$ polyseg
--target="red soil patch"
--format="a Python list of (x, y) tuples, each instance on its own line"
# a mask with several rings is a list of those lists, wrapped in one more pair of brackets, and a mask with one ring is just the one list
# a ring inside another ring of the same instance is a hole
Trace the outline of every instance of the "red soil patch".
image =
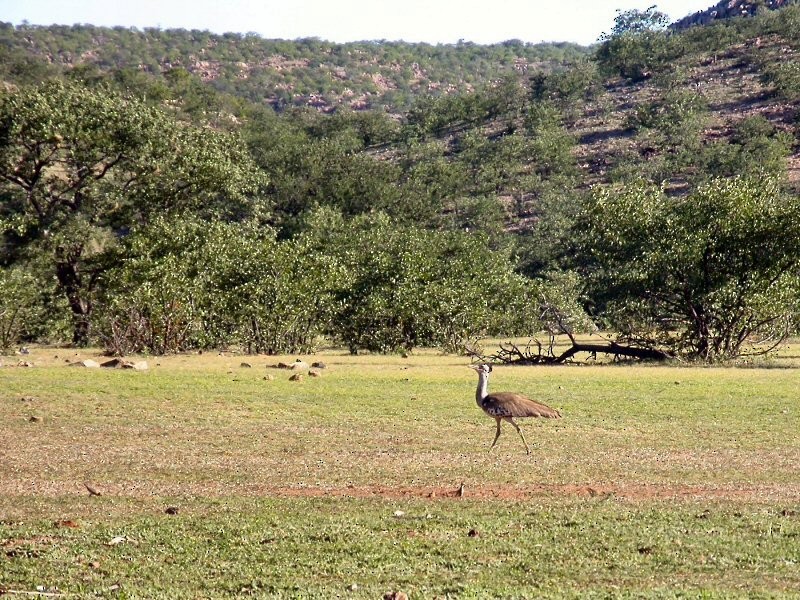
[(525, 486), (464, 486), (463, 493), (457, 488), (409, 487), (397, 488), (382, 486), (331, 488), (277, 488), (262, 491), (264, 496), (308, 498), (324, 497), (385, 498), (393, 499), (412, 498), (455, 498), (460, 497), (483, 500), (522, 500), (540, 497), (612, 497), (629, 500), (694, 499), (704, 499), (765, 501), (777, 498), (785, 499), (800, 499), (800, 489), (782, 487), (778, 488), (709, 487), (681, 485), (633, 484), (605, 484), (589, 485), (567, 484), (538, 484)]

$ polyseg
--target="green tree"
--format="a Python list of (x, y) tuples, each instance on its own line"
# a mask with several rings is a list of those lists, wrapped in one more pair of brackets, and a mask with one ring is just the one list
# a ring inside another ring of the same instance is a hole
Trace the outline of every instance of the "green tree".
[(665, 30), (670, 21), (668, 15), (658, 10), (656, 5), (653, 5), (644, 10), (634, 9), (623, 11), (617, 9), (614, 26), (609, 34), (604, 33), (601, 38), (607, 39), (632, 34), (639, 34)]
[(673, 353), (709, 361), (728, 359), (747, 353), (767, 351), (792, 331), (792, 324), (800, 312), (800, 197), (785, 195), (776, 181), (735, 179), (715, 179), (684, 198), (667, 197), (661, 190), (640, 183), (621, 191), (600, 187), (589, 197), (575, 230), (581, 238), (580, 253), (596, 309), (628, 341), (667, 348)]
[(619, 12), (615, 20), (615, 24), (610, 34), (601, 35), (601, 43), (596, 52), (595, 58), (600, 66), (608, 73), (614, 73), (635, 81), (643, 80), (668, 67), (670, 62), (680, 53), (680, 38), (670, 36), (665, 30), (669, 18), (652, 6), (643, 11), (635, 9)]
[(177, 122), (164, 111), (104, 89), (88, 89), (77, 84), (51, 82), (2, 94), (0, 101), (0, 223), (7, 247), (47, 253), (73, 316), (73, 343), (81, 345), (89, 342), (93, 298), (99, 278), (109, 265), (110, 254), (120, 233), (160, 213), (192, 207), (205, 214), (239, 218), (252, 207), (247, 195), (257, 192), (261, 179), (256, 168), (235, 137)]
[(342, 267), (336, 256), (324, 248), (317, 248), (312, 241), (302, 236), (282, 241), (277, 240), (273, 232), (251, 227), (228, 227), (218, 229), (210, 238), (204, 252), (211, 257), (207, 276), (212, 286), (206, 293), (211, 302), (207, 320), (209, 328), (219, 328), (218, 323), (230, 323), (233, 341), (251, 352), (273, 354), (282, 353), (313, 352), (320, 338), (328, 329), (336, 308), (336, 295), (345, 280)]
[(487, 333), (531, 331), (538, 315), (535, 296), (527, 287), (527, 280), (513, 273), (512, 264), (507, 254), (491, 250), (486, 237), (462, 232), (432, 232), (413, 227), (398, 228), (383, 216), (366, 216), (347, 223), (340, 221), (338, 225), (327, 217), (325, 228), (312, 230), (319, 244), (337, 255), (346, 269), (347, 279), (340, 292), (341, 309), (333, 320), (332, 335), (355, 352), (360, 350), (391, 352), (428, 345), (456, 351), (471, 336)]
[(705, 163), (705, 172), (710, 175), (719, 176), (729, 176), (741, 175), (753, 177), (767, 176), (785, 179), (788, 166), (787, 160), (792, 151), (793, 139), (790, 134), (780, 131), (762, 115), (750, 116), (738, 123), (730, 140), (720, 141), (706, 146), (701, 156)]
[(0, 269), (0, 352), (5, 353), (14, 345), (24, 340), (30, 332), (30, 327), (35, 323), (41, 320), (43, 309), (38, 283), (32, 275), (20, 268)]
[(161, 354), (197, 348), (219, 348), (238, 346), (249, 352), (276, 354), (313, 351), (316, 341), (328, 328), (334, 309), (334, 294), (343, 278), (331, 253), (313, 250), (310, 243), (302, 238), (279, 241), (272, 230), (251, 221), (246, 223), (204, 222), (187, 214), (179, 218), (160, 219), (125, 240), (123, 258), (108, 274), (99, 329), (105, 348), (116, 355), (144, 351)]
[[(689, 170), (696, 171), (701, 161), (699, 157), (703, 149), (703, 133), (709, 117), (707, 104), (703, 98), (697, 94), (683, 89), (669, 89), (661, 97), (638, 106), (629, 123), (638, 129), (641, 142), (651, 149), (657, 149), (661, 162), (656, 164), (658, 168), (654, 168), (653, 179), (659, 181)], [(632, 165), (637, 172), (641, 173), (641, 164)]]

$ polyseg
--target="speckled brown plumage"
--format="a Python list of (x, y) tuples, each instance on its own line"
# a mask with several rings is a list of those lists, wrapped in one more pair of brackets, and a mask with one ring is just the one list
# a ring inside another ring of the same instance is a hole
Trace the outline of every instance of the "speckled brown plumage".
[(559, 411), (550, 407), (543, 403), (533, 400), (522, 394), (511, 392), (502, 392), (488, 393), (488, 384), (489, 374), (492, 370), (490, 365), (483, 364), (471, 366), (479, 375), (479, 380), (476, 395), (476, 403), (486, 414), (494, 418), (497, 424), (496, 434), (489, 451), (494, 448), (501, 431), (501, 424), (503, 420), (509, 422), (519, 434), (525, 446), (528, 453), (530, 453), (530, 449), (520, 428), (514, 421), (514, 417), (526, 417), (558, 419), (562, 417)]
[(558, 410), (552, 408), (544, 404), (533, 400), (521, 394), (510, 392), (496, 392), (488, 395), (481, 400), (480, 407), (489, 415), (493, 417), (525, 417), (548, 418), (560, 418), (561, 416)]

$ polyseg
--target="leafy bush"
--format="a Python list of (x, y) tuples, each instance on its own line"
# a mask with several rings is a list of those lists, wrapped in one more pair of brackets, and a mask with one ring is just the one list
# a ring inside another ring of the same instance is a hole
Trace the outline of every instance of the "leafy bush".
[(0, 269), (0, 352), (6, 352), (13, 346), (24, 340), (26, 336), (26, 330), (41, 317), (42, 306), (38, 291), (38, 284), (34, 277), (19, 268), (12, 269)]
[(793, 60), (778, 62), (771, 62), (763, 66), (763, 69), (761, 78), (762, 82), (773, 87), (778, 96), (790, 102), (794, 102), (800, 99), (800, 63)]
[(270, 233), (251, 228), (219, 227), (203, 249), (209, 257), (207, 277), (211, 288), (204, 291), (210, 308), (205, 316), (206, 331), (216, 331), (214, 338), (241, 345), (249, 352), (273, 354), (283, 353), (312, 352), (320, 336), (327, 330), (335, 309), (335, 295), (344, 277), (336, 258), (323, 251), (317, 251), (308, 240), (301, 238), (279, 241)]
[(206, 223), (187, 219), (177, 221), (160, 220), (126, 241), (127, 258), (110, 274), (101, 331), (107, 351), (119, 354), (145, 351), (160, 354), (196, 348), (215, 348), (237, 345), (253, 353), (312, 352), (316, 338), (325, 331), (332, 314), (334, 283), (341, 279), (330, 257), (312, 252), (310, 245), (301, 240), (278, 242), (273, 232), (248, 224)]
[(584, 104), (598, 96), (602, 89), (602, 82), (596, 62), (581, 61), (550, 73), (538, 72), (531, 77), (531, 97), (534, 102), (550, 102), (554, 104), (573, 121), (576, 117)]
[(69, 309), (65, 301), (58, 293), (52, 277), (48, 277), (41, 265), (33, 261), (8, 268), (0, 268), (0, 352), (6, 352), (15, 345), (27, 342), (39, 341), (60, 342), (68, 337), (69, 323)]
[(740, 175), (747, 176), (767, 176), (782, 178), (786, 176), (787, 158), (791, 152), (793, 141), (789, 134), (779, 131), (762, 115), (744, 118), (737, 127), (730, 142), (719, 142), (709, 145), (703, 152), (702, 158), (706, 161), (705, 170), (709, 175), (720, 177)]
[(205, 231), (198, 222), (189, 220), (172, 222), (165, 219), (156, 219), (151, 226), (132, 235), (125, 240), (120, 259), (106, 275), (103, 294), (97, 305), (97, 334), (107, 352), (117, 355), (145, 352), (157, 354), (174, 353), (203, 345), (203, 308), (205, 301), (200, 267)]
[(349, 223), (328, 221), (326, 229), (312, 228), (305, 236), (339, 257), (346, 271), (338, 296), (340, 305), (331, 327), (331, 335), (355, 352), (359, 351), (392, 352), (423, 346), (441, 347), (450, 350), (459, 349), (469, 337), (483, 333), (530, 331), (536, 321), (536, 297), (530, 295), (525, 279), (514, 274), (508, 256), (490, 249), (486, 236), (461, 232), (433, 232), (412, 227), (398, 228), (383, 216), (361, 217)]
[(612, 37), (601, 44), (596, 53), (595, 57), (601, 69), (606, 73), (619, 75), (635, 82), (647, 79), (658, 73), (671, 67), (671, 62), (682, 54), (683, 50), (680, 37), (670, 35), (661, 31), (646, 31), (641, 33), (627, 33)]

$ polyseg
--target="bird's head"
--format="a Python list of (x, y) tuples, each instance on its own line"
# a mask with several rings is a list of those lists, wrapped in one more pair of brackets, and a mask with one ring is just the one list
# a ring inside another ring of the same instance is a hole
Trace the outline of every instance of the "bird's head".
[(474, 370), (480, 374), (488, 375), (492, 370), (492, 366), (489, 364), (478, 364), (476, 365), (469, 365), (469, 369), (470, 368)]

